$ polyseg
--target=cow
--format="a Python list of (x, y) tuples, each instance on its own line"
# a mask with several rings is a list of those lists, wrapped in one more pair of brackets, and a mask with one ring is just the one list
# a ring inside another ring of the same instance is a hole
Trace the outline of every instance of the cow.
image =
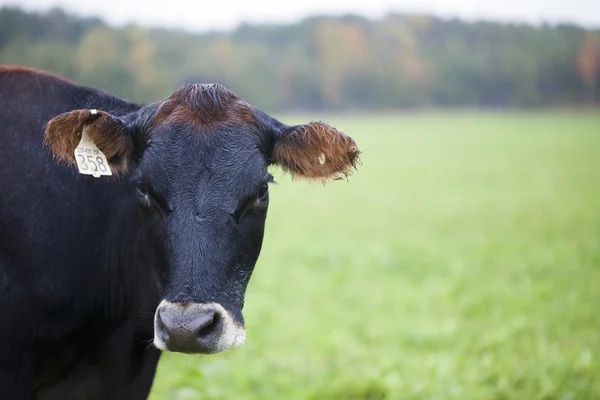
[(160, 355), (165, 351), (192, 354), (214, 354), (243, 345), (246, 335), (242, 313), (247, 285), (261, 250), (269, 199), (269, 187), (274, 181), (267, 169), (274, 164), (294, 178), (326, 182), (350, 176), (360, 162), (360, 151), (354, 139), (322, 121), (290, 126), (266, 114), (220, 84), (184, 84), (168, 97), (150, 104), (138, 104), (99, 89), (80, 84), (49, 72), (18, 66), (1, 66), (0, 71), (0, 221), (0, 397), (5, 400), (144, 399), (149, 396)]

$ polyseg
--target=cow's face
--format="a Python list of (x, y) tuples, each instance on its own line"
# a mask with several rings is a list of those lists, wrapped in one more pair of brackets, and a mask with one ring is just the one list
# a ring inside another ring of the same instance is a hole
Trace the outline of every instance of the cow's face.
[(165, 100), (119, 118), (101, 111), (79, 110), (59, 115), (47, 124), (46, 139), (57, 157), (74, 165), (74, 152), (84, 130), (106, 156), (114, 173), (128, 173), (132, 193), (137, 199), (147, 252), (143, 255), (156, 270), (163, 296), (154, 317), (155, 346), (163, 350), (190, 353), (214, 353), (243, 344), (246, 338), (242, 312), (246, 288), (261, 249), (269, 200), (268, 191), (272, 178), (266, 168), (271, 164), (277, 164), (294, 175), (310, 179), (329, 179), (348, 174), (358, 160), (359, 151), (353, 140), (330, 126), (319, 123), (288, 127), (248, 104), (220, 85), (186, 85)]

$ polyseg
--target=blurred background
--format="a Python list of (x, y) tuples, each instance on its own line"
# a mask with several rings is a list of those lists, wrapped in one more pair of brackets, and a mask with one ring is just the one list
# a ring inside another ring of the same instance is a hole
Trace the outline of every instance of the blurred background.
[(244, 347), (221, 355), (203, 357), (166, 354), (160, 364), (151, 399), (487, 399), (600, 400), (600, 1), (460, 1), (451, 0), (391, 1), (217, 2), (112, 0), (85, 3), (74, 0), (0, 0), (0, 64), (19, 64), (44, 69), (140, 102), (154, 102), (167, 96), (184, 83), (220, 82), (254, 105), (290, 124), (322, 119), (355, 138), (363, 152), (362, 165), (350, 179), (323, 185), (294, 181), (276, 169), (263, 250), (248, 289), (245, 311), (248, 340)]

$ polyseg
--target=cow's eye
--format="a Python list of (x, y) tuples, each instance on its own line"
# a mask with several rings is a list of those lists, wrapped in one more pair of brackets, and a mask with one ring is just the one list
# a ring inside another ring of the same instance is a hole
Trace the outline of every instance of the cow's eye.
[(147, 190), (145, 187), (139, 186), (136, 189), (136, 193), (139, 199), (147, 198), (148, 195)]
[(247, 198), (241, 202), (237, 209), (231, 214), (238, 224), (245, 213), (251, 210), (256, 211), (263, 210), (265, 206), (268, 199), (268, 184), (264, 183), (259, 190), (256, 197), (252, 196)]
[(148, 206), (146, 207), (151, 206), (152, 202), (150, 197), (148, 187), (144, 184), (142, 183), (137, 185), (136, 190), (136, 196), (141, 205)]
[(261, 186), (261, 187), (258, 194), (258, 199), (259, 201), (263, 201), (267, 199), (266, 198), (268, 193), (268, 184), (266, 183)]

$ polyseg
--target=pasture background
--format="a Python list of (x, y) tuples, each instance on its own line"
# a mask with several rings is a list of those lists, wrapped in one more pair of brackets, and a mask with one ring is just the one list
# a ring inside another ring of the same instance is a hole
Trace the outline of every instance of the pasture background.
[[(187, 32), (177, 23), (151, 27), (139, 24), (151, 11), (165, 13), (164, 3), (124, 1), (117, 7), (101, 7), (98, 15), (80, 15), (81, 4), (57, 0), (57, 7), (43, 11), (24, 10), (15, 0), (0, 0), (0, 64), (18, 64), (43, 69), (145, 104), (163, 99), (184, 83), (221, 83), (258, 107), (290, 123), (322, 118), (355, 138), (363, 151), (363, 164), (352, 178), (324, 185), (293, 181), (276, 168), (263, 251), (248, 289), (245, 311), (248, 341), (241, 349), (209, 357), (164, 354), (150, 400), (230, 399), (575, 400), (600, 400), (600, 28), (567, 22), (536, 24), (488, 20), (469, 21), (442, 16), (391, 12), (376, 18), (345, 13), (342, 2), (337, 16), (313, 14), (295, 22), (252, 24), (241, 21), (234, 30)], [(104, 20), (110, 12), (128, 8), (136, 10), (136, 18), (116, 27)], [(203, 2), (185, 2), (180, 14), (203, 17), (210, 13)], [(450, 111), (457, 108), (509, 110), (546, 109), (538, 112)], [(254, 8), (257, 13), (291, 7), (289, 1)], [(592, 2), (571, 2), (568, 10), (590, 8)], [(237, 9), (231, 3), (211, 2), (211, 7)], [(556, 107), (590, 111), (559, 112)]]
[[(600, 399), (600, 115), (589, 113), (509, 113), (441, 112), (404, 114), (326, 115), (321, 117), (355, 138), (363, 151), (363, 164), (349, 182), (339, 181), (324, 185), (295, 181), (273, 168), (278, 185), (271, 188), (271, 201), (263, 250), (248, 290), (245, 311), (248, 340), (244, 347), (222, 355), (203, 357), (166, 354), (160, 364), (151, 399), (508, 399), (585, 400)], [(304, 122), (314, 116), (279, 115), (285, 122)]]

